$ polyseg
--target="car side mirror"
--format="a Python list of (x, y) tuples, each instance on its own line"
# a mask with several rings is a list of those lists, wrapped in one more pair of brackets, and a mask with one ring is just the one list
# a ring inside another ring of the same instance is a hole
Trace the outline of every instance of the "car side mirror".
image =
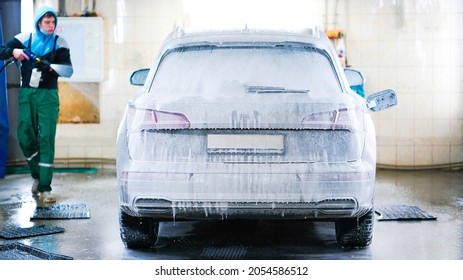
[(345, 68), (344, 71), (346, 77), (350, 87), (353, 90), (358, 94), (363, 97), (365, 97), (364, 89), (364, 85), (366, 80), (364, 76), (360, 71), (353, 69), (349, 68)]
[(130, 82), (132, 85), (139, 86), (143, 86), (145, 82), (148, 75), (150, 69), (148, 68), (143, 68), (145, 69), (140, 69), (133, 72), (130, 78)]
[(367, 96), (366, 105), (368, 109), (374, 112), (380, 111), (394, 106), (397, 105), (398, 102), (396, 94), (393, 90), (389, 89)]
[(354, 69), (349, 68), (345, 68), (344, 71), (346, 77), (350, 86), (354, 86), (363, 85), (365, 84), (365, 78), (363, 74), (359, 71)]

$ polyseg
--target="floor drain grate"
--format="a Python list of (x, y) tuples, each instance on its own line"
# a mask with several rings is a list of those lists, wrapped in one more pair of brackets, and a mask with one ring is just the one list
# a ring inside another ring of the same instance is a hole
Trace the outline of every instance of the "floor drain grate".
[(204, 248), (200, 256), (201, 259), (218, 260), (238, 260), (243, 259), (247, 252), (247, 248), (240, 246), (232, 246), (230, 247), (208, 247)]
[(14, 227), (3, 229), (5, 230), (0, 231), (0, 237), (6, 239), (10, 239), (30, 237), (44, 235), (64, 232), (64, 228), (58, 227), (51, 227), (44, 225), (40, 226), (36, 226), (27, 228), (18, 228)]
[(37, 207), (32, 215), (31, 219), (86, 219), (90, 218), (90, 212), (86, 204), (59, 204), (49, 207)]
[(376, 206), (375, 211), (378, 215), (377, 221), (400, 220), (404, 221), (411, 220), (436, 220), (436, 217), (435, 217), (415, 206), (397, 205), (388, 205), (384, 206)]

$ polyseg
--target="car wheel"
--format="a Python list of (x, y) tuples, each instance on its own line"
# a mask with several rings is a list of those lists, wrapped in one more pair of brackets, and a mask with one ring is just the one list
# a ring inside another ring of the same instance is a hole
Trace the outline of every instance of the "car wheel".
[(128, 248), (147, 248), (153, 245), (157, 242), (159, 226), (159, 222), (155, 222), (152, 218), (140, 217), (135, 217), (131, 216), (124, 212), (125, 211), (120, 210), (119, 212), (120, 232), (121, 238), (127, 247)]
[(336, 238), (338, 243), (344, 247), (365, 247), (371, 244), (372, 239), (373, 235), (374, 215), (374, 211), (372, 208), (368, 213), (363, 216), (356, 218), (343, 219), (336, 221), (335, 225), (336, 231)]

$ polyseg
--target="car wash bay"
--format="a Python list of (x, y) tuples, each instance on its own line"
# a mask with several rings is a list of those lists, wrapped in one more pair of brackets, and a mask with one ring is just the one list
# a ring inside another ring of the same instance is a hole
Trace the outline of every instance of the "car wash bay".
[[(11, 239), (0, 238), (0, 246), (15, 244), (15, 251), (22, 251), (23, 258), (71, 258), (77, 260), (108, 260), (131, 259), (185, 260), (218, 259), (228, 260), (239, 259), (308, 259), (312, 260), (323, 259), (334, 260), (339, 259), (446, 260), (463, 259), (463, 172), (447, 170), (415, 171), (378, 170), (376, 189), (376, 207), (395, 206), (416, 206), (425, 219), (407, 220), (378, 220), (382, 217), (377, 213), (372, 244), (369, 248), (350, 250), (339, 247), (335, 239), (334, 223), (290, 220), (257, 220), (181, 221), (161, 223), (159, 240), (154, 248), (139, 250), (126, 249), (119, 236), (118, 212), (118, 195), (114, 171), (104, 170), (83, 172), (61, 172), (56, 174), (54, 183), (59, 206), (68, 207), (75, 205), (85, 205), (88, 217), (71, 216), (61, 219), (36, 218), (37, 210), (44, 206), (34, 199), (30, 192), (31, 179), (26, 174), (11, 174), (1, 181), (0, 194), (0, 222), (2, 229), (40, 227), (61, 228), (64, 232)], [(401, 215), (400, 208), (395, 208), (396, 214)], [(40, 251), (46, 255), (38, 255), (34, 250)]]
[[(115, 134), (127, 101), (139, 90), (129, 85), (128, 79), (132, 70), (149, 66), (160, 42), (172, 26), (186, 15), (189, 23), (205, 27), (217, 26), (217, 19), (227, 19), (239, 28), (259, 26), (261, 18), (260, 11), (265, 11), (267, 20), (278, 24), (310, 21), (324, 29), (344, 29), (345, 41), (339, 40), (336, 46), (352, 67), (363, 71), (367, 79), (365, 95), (387, 87), (397, 91), (399, 102), (397, 107), (375, 117), (378, 149), (378, 162), (386, 166), (410, 169), (428, 167), (461, 165), (463, 155), (461, 102), (463, 86), (462, 79), (463, 5), (461, 0), (441, 1), (418, 0), (410, 1), (333, 1), (327, 0), (299, 1), (300, 8), (290, 4), (280, 5), (274, 1), (265, 1), (266, 9), (257, 1), (228, 1), (180, 1), (121, 1), (98, 0), (95, 9), (104, 24), (104, 80), (83, 82), (97, 98), (99, 123), (60, 124), (56, 152), (57, 166), (99, 166), (115, 157)], [(0, 238), (1, 250), (13, 252), (11, 257), (88, 259), (92, 260), (147, 259), (169, 260), (176, 259), (349, 259), (437, 260), (463, 259), (463, 171), (459, 170), (400, 171), (379, 169), (376, 180), (376, 206), (397, 206), (416, 207), (436, 219), (397, 221), (375, 221), (373, 244), (366, 249), (350, 250), (341, 248), (335, 240), (334, 223), (303, 221), (235, 221), (229, 220), (161, 223), (160, 240), (153, 249), (131, 250), (125, 248), (119, 236), (118, 211), (119, 199), (114, 169), (94, 172), (57, 172), (52, 185), (63, 210), (71, 205), (85, 206), (89, 217), (66, 219), (31, 219), (40, 206), (30, 193), (31, 180), (28, 174), (9, 174), (0, 181), (0, 229), (36, 227), (58, 229), (58, 233), (10, 239)], [(12, 65), (7, 68), (8, 103), (10, 115), (8, 161), (24, 160), (15, 138), (19, 70)], [(5, 41), (20, 32), (20, 1), (0, 2)], [(67, 14), (80, 13), (80, 1), (67, 1)], [(74, 114), (68, 119), (77, 122), (84, 119), (82, 114)], [(208, 6), (199, 7), (199, 2), (208, 2)], [(288, 17), (284, 20), (274, 21), (283, 15)], [(254, 6), (256, 11), (242, 10)], [(70, 112), (63, 106), (61, 112)]]

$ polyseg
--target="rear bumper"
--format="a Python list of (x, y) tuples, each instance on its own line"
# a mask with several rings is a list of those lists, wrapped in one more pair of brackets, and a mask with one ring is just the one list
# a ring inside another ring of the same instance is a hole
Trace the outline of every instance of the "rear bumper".
[(151, 217), (162, 220), (185, 219), (265, 218), (331, 219), (361, 216), (373, 207), (374, 185), (375, 171), (366, 169), (361, 165), (350, 164), (324, 164), (324, 167), (308, 168), (308, 164), (286, 164), (258, 166), (254, 165), (227, 167), (227, 170), (210, 169), (209, 173), (203, 172), (181, 172), (171, 173), (159, 168), (142, 169), (138, 167), (118, 172), (121, 207), (129, 215)]
[(360, 216), (368, 211), (369, 208), (360, 208), (355, 199), (351, 198), (326, 200), (315, 203), (297, 203), (237, 202), (230, 203), (218, 202), (199, 202), (191, 203), (175, 202), (159, 199), (138, 198), (132, 207), (127, 206), (123, 207), (124, 211), (136, 216), (152, 217), (161, 220), (203, 219), (260, 219), (264, 218), (279, 219), (334, 219)]

